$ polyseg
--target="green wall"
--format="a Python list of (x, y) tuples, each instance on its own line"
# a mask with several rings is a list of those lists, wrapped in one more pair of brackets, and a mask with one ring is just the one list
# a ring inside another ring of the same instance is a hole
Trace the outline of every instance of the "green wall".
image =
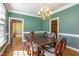
[(43, 25), (42, 27), (43, 23), (44, 22), (40, 19), (42, 18), (35, 17), (24, 15), (13, 13), (9, 12), (9, 17), (13, 17), (20, 18), (24, 19), (24, 30), (25, 32), (30, 31), (42, 31), (43, 29)]
[[(59, 17), (59, 29), (60, 27), (59, 32), (64, 33), (70, 33), (75, 34), (79, 34), (79, 4), (77, 5), (76, 5), (67, 9), (64, 10), (55, 14), (50, 17), (52, 19), (58, 17)], [(49, 29), (49, 21), (47, 21), (43, 23), (43, 28), (44, 26), (43, 30), (48, 31), (49, 31), (48, 27)], [(46, 25), (47, 25), (47, 26), (46, 27)]]
[[(58, 17), (59, 17), (59, 32), (62, 33), (72, 34), (76, 34), (79, 35), (79, 4), (76, 5), (64, 10), (52, 15), (50, 18), (51, 19)], [(79, 49), (79, 38), (75, 37), (65, 36), (61, 35), (58, 37), (63, 38), (61, 37), (66, 37), (67, 39), (68, 46), (69, 46)], [(47, 22), (43, 22), (43, 30), (45, 31), (49, 31), (49, 21), (45, 21)]]
[(49, 21), (43, 21), (43, 31), (49, 31)]
[[(78, 4), (74, 6), (64, 10), (52, 15), (50, 18), (51, 19), (58, 17), (59, 17), (59, 32), (62, 33), (74, 34), (78, 34), (79, 36), (79, 4)], [(20, 18), (24, 19), (24, 29), (25, 33), (27, 31), (49, 31), (49, 20), (47, 21), (42, 21), (42, 19), (37, 17), (28, 16), (14, 13), (10, 13), (9, 11), (8, 15), (9, 13), (9, 17), (13, 17)], [(60, 35), (59, 37), (62, 38), (62, 37), (66, 37), (67, 38), (67, 42), (68, 46), (69, 46), (79, 49), (79, 45), (78, 41), (79, 43), (79, 38), (67, 36)]]

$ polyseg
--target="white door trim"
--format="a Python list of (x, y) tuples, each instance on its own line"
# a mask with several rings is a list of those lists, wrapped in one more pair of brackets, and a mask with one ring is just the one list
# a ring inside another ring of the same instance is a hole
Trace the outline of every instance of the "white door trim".
[(8, 44), (10, 44), (10, 23), (11, 19), (21, 20), (22, 22), (22, 42), (24, 38), (23, 36), (24, 30), (24, 19), (12, 17), (9, 17), (9, 40)]
[(57, 26), (58, 26), (57, 30), (58, 34), (57, 35), (57, 39), (59, 39), (59, 17), (55, 17), (57, 18), (50, 19), (49, 22), (49, 31), (51, 34), (51, 21), (53, 20), (57, 20), (57, 24), (58, 22)]

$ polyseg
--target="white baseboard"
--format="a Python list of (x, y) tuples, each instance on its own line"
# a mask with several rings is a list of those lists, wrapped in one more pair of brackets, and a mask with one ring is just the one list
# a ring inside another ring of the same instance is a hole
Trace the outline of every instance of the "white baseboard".
[(0, 47), (4, 46), (3, 45), (6, 41), (7, 40), (3, 41), (4, 42), (0, 43)]
[(6, 48), (8, 44), (8, 42), (0, 53), (0, 57)]
[(75, 51), (79, 52), (79, 49), (74, 48), (69, 46), (66, 47), (68, 48)]
[[(78, 34), (74, 34), (64, 33), (59, 33), (59, 35), (72, 37), (79, 38), (79, 35)], [(69, 46), (66, 47), (75, 51), (79, 52), (79, 49), (74, 48)]]

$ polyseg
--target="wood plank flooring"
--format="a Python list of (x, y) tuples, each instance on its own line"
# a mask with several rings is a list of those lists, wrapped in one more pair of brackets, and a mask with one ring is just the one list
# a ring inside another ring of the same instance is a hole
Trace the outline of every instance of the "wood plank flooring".
[(15, 37), (13, 40), (13, 49), (14, 51), (18, 51), (22, 50), (22, 40), (21, 42), (22, 39), (18, 37)]
[[(3, 53), (2, 56), (13, 56), (14, 55), (14, 51), (24, 52), (23, 51), (25, 52), (26, 51), (25, 44), (22, 43), (21, 38), (22, 37), (15, 37), (11, 42), (11, 44), (7, 46), (7, 47)], [(66, 56), (79, 56), (79, 52), (77, 52), (68, 48), (66, 48), (63, 55)]]
[(79, 52), (73, 50), (69, 48), (66, 48), (64, 52), (64, 56), (79, 56)]
[(21, 37), (15, 37), (14, 39), (13, 37), (13, 41), (12, 39), (10, 46), (9, 44), (2, 55), (5, 56), (13, 56), (15, 51), (17, 52), (21, 52), (25, 51), (25, 47), (23, 45), (21, 39), (22, 41)]

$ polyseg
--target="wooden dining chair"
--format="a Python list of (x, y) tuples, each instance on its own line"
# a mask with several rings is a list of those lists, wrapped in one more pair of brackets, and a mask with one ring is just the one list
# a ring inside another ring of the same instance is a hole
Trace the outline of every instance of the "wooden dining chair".
[(33, 41), (33, 39), (31, 34), (29, 34), (26, 44), (26, 47), (27, 53), (30, 57), (31, 56), (37, 55), (37, 52), (36, 54), (37, 50), (37, 46)]
[(30, 46), (30, 44), (29, 41), (30, 43), (29, 36), (29, 35), (25, 34), (25, 40), (24, 45), (28, 55), (29, 55), (30, 51), (29, 53)]
[(58, 41), (55, 47), (55, 48), (50, 49), (46, 50), (45, 48), (44, 52), (44, 55), (47, 56), (62, 56), (64, 50), (66, 46), (66, 38), (62, 38), (62, 39)]
[(64, 43), (62, 46), (61, 54), (62, 53), (61, 55), (63, 55), (63, 53), (66, 47), (67, 43), (66, 38), (61, 38), (63, 39), (63, 43)]
[(43, 33), (44, 37), (44, 38), (48, 38), (48, 33), (46, 32)]

